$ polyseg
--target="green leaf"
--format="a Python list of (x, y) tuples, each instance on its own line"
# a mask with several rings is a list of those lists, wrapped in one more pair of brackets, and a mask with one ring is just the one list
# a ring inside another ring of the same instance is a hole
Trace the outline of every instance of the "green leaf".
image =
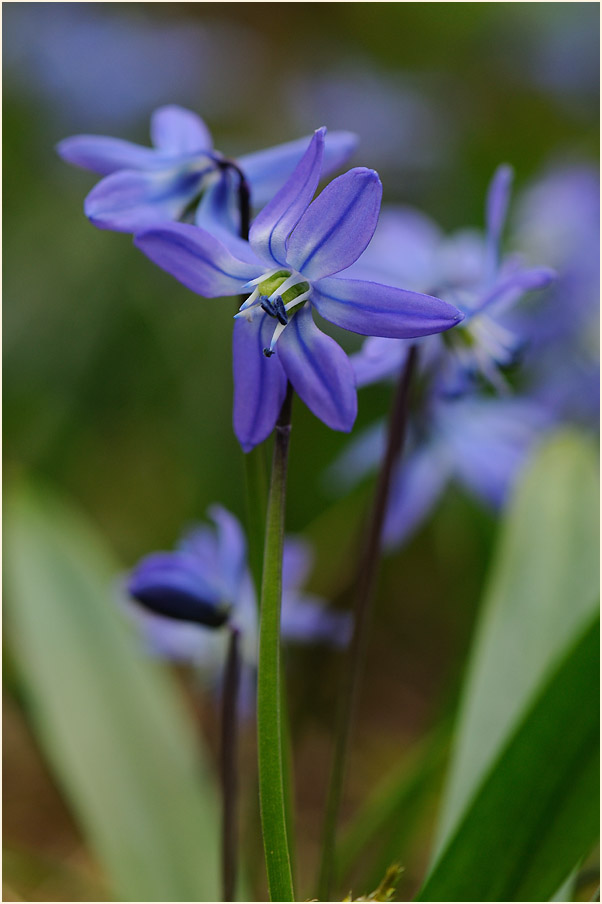
[(503, 529), (474, 644), (463, 695), (438, 833), (438, 850), (449, 837), (483, 777), (545, 677), (583, 629), (597, 607), (599, 550), (597, 501), (599, 497), (596, 457), (591, 444), (576, 434), (566, 432), (546, 443), (530, 464), (511, 503)]
[(89, 841), (105, 869), (115, 897), (126, 901), (214, 901), (218, 893), (219, 857), (219, 814), (212, 779), (169, 672), (144, 656), (116, 602), (119, 572), (86, 520), (58, 500), (29, 490), (16, 493), (10, 508), (7, 545), (8, 599), (11, 641), (39, 740)]
[(549, 679), (495, 763), (416, 899), (422, 901), (543, 901), (550, 898), (581, 855), (594, 844), (598, 831), (599, 773), (599, 703), (596, 699), (599, 682), (599, 621), (597, 617)]

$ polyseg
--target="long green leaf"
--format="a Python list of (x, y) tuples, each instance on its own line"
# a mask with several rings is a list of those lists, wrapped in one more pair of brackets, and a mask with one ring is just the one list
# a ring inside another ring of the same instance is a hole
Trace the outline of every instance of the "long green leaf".
[(179, 698), (166, 670), (144, 656), (115, 600), (118, 571), (86, 520), (53, 498), (24, 490), (15, 497), (8, 516), (7, 568), (9, 584), (10, 639), (40, 741), (82, 827), (106, 871), (115, 897), (127, 901), (186, 901), (215, 900), (218, 888), (219, 814), (212, 781)]
[(597, 617), (549, 679), (491, 770), (417, 898), (422, 901), (542, 901), (549, 899), (577, 861), (595, 842), (598, 831), (599, 772), (599, 621)]
[(450, 835), (481, 780), (546, 675), (589, 620), (596, 606), (599, 550), (597, 500), (599, 495), (596, 460), (591, 444), (575, 434), (567, 433), (556, 436), (539, 451), (524, 475), (507, 516), (475, 640), (464, 691), (438, 833), (438, 851)]

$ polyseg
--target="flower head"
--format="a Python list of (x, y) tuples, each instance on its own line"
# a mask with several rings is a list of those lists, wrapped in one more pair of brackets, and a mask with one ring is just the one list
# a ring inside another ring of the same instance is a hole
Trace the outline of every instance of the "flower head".
[[(156, 109), (151, 118), (151, 136), (153, 147), (145, 147), (124, 140), (94, 135), (77, 135), (63, 140), (57, 147), (59, 155), (69, 162), (105, 176), (88, 195), (85, 201), (85, 213), (98, 228), (134, 233), (157, 222), (181, 219), (187, 213), (194, 214), (196, 222), (221, 226), (233, 232), (238, 232), (235, 185), (232, 180), (238, 178), (230, 160), (213, 148), (211, 134), (202, 119), (194, 113), (174, 104)], [(305, 138), (237, 158), (236, 167), (245, 177), (251, 189), (252, 202), (258, 206), (267, 202), (285, 182), (304, 152), (309, 139)], [(349, 132), (332, 132), (325, 153), (325, 169), (332, 171), (340, 167), (355, 149), (357, 138)]]
[[(192, 664), (217, 681), (223, 664), (228, 630), (239, 632), (242, 659), (248, 669), (254, 670), (257, 663), (258, 626), (258, 608), (253, 582), (248, 568), (245, 537), (237, 519), (222, 507), (215, 506), (208, 510), (214, 526), (200, 525), (185, 534), (174, 551), (154, 553), (142, 559), (132, 571), (127, 583), (128, 594), (138, 605), (131, 608), (151, 651), (167, 658)], [(300, 590), (311, 569), (312, 557), (310, 545), (299, 539), (286, 538), (283, 565), (282, 636), (286, 641), (325, 642), (335, 646), (345, 646), (349, 639), (351, 625), (349, 614), (327, 609), (324, 601)]]
[(375, 171), (358, 167), (335, 179), (312, 201), (320, 176), (324, 152), (325, 128), (317, 131), (290, 179), (254, 220), (248, 243), (221, 232), (219, 238), (201, 228), (185, 224), (171, 224), (146, 230), (135, 236), (135, 244), (152, 260), (197, 293), (208, 297), (249, 293), (236, 318), (234, 334), (234, 429), (245, 451), (265, 439), (272, 430), (285, 394), (287, 378), (312, 412), (333, 429), (349, 431), (355, 421), (357, 406), (355, 383), (350, 361), (337, 343), (314, 326), (312, 308), (331, 323), (359, 334), (395, 337), (416, 337), (446, 330), (460, 322), (462, 314), (450, 304), (428, 295), (371, 282), (337, 277), (337, 273), (349, 267), (365, 249), (375, 231), (383, 188)]
[[(440, 391), (453, 395), (466, 391), (478, 376), (499, 390), (505, 390), (505, 383), (499, 370), (512, 365), (523, 345), (523, 337), (512, 330), (507, 322), (507, 313), (527, 292), (548, 286), (554, 278), (554, 271), (544, 267), (527, 267), (517, 255), (502, 257), (500, 247), (508, 209), (512, 176), (512, 170), (506, 165), (498, 167), (489, 186), (486, 203), (486, 230), (483, 236), (469, 230), (447, 237), (425, 216), (409, 209), (387, 210), (370, 246), (349, 273), (367, 278), (385, 278), (396, 285), (404, 284), (440, 296), (458, 307), (465, 316), (459, 328), (441, 337), (427, 340), (422, 344), (430, 346), (423, 355), (423, 364), (437, 362), (440, 373)], [(359, 381), (363, 385), (395, 374), (406, 352), (405, 343), (396, 344), (371, 339), (354, 359)]]

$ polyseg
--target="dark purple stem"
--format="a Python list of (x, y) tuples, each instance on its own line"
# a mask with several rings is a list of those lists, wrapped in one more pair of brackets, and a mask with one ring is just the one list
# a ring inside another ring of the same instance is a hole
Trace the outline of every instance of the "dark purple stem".
[(409, 408), (409, 394), (418, 354), (417, 346), (412, 345), (405, 364), (400, 373), (390, 417), (386, 452), (382, 462), (355, 582), (354, 629), (348, 653), (348, 667), (343, 676), (331, 775), (324, 826), (322, 855), (317, 896), (322, 901), (329, 901), (334, 867), (336, 830), (343, 790), (348, 746), (357, 693), (367, 646), (371, 605), (374, 594), (380, 559), (382, 531), (386, 513), (393, 468), (400, 458), (405, 440)]
[(237, 808), (238, 786), (237, 763), (238, 714), (238, 694), (240, 679), (239, 633), (235, 628), (230, 630), (230, 635), (224, 675), (222, 706), (221, 743), (220, 761), (223, 809), (222, 814), (222, 885), (224, 902), (234, 901), (237, 871), (238, 819)]

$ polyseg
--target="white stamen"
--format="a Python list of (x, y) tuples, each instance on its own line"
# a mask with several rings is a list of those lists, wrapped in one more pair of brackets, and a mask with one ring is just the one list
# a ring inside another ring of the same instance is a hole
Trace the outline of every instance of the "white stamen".
[(251, 289), (278, 273), (283, 268), (277, 268), (262, 274), (256, 278), (249, 281), (244, 285), (242, 287), (244, 290)]
[(308, 290), (295, 298), (284, 306), (285, 311), (289, 312), (288, 311), (309, 298), (311, 290)]
[(256, 287), (252, 293), (240, 307), (238, 311), (242, 311), (256, 303), (259, 297), (259, 291)]
[(269, 349), (273, 353), (274, 347), (280, 336), (286, 327), (286, 325), (279, 322), (276, 327), (273, 334), (270, 344)]
[(300, 282), (304, 282), (305, 281), (296, 274), (292, 274), (286, 278), (282, 284), (275, 289), (269, 297), (270, 301), (274, 300), (276, 296), (282, 297), (288, 289), (292, 288)]

